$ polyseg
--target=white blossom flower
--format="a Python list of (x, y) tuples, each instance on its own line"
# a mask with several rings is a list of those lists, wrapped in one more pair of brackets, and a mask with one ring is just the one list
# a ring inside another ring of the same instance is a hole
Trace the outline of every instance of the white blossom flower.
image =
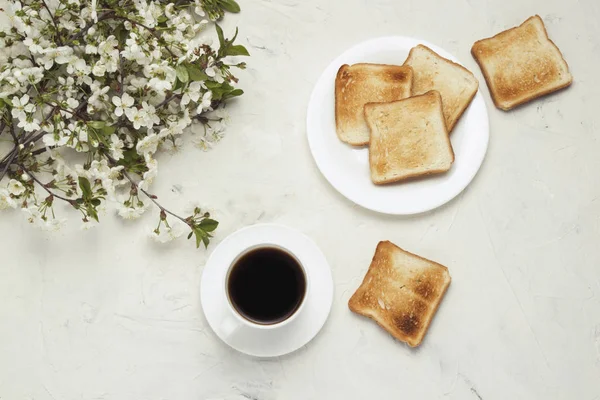
[(14, 69), (13, 74), (14, 78), (16, 78), (18, 82), (22, 84), (31, 83), (36, 84), (41, 81), (44, 76), (43, 69), (38, 67), (29, 67), (31, 68)]
[(203, 112), (211, 109), (212, 99), (212, 91), (208, 91), (203, 94), (202, 99), (198, 106), (197, 110), (197, 114), (201, 114)]
[(16, 96), (13, 97), (12, 101), (13, 107), (11, 111), (13, 118), (24, 119), (26, 116), (25, 111), (25, 107), (28, 103), (30, 98), (27, 94), (24, 94), (20, 99)]
[(92, 0), (91, 3), (91, 16), (92, 20), (96, 23), (98, 22), (97, 9), (97, 0)]
[(53, 218), (48, 218), (45, 220), (38, 221), (40, 224), (40, 228), (45, 231), (51, 232), (55, 232), (61, 229), (65, 225), (66, 221), (66, 219)]
[(142, 179), (137, 186), (144, 190), (148, 190), (150, 186), (153, 182), (158, 173), (158, 164), (156, 160), (152, 158), (148, 153), (145, 157), (146, 165), (148, 169), (147, 171), (143, 173)]
[(131, 91), (135, 92), (136, 91), (140, 89), (143, 89), (147, 84), (148, 80), (144, 77), (136, 77), (138, 76), (131, 78), (129, 82)]
[(134, 99), (128, 93), (124, 93), (120, 99), (117, 95), (112, 97), (112, 102), (116, 107), (114, 111), (115, 115), (119, 116), (118, 117), (122, 116), (124, 112), (134, 104)]
[(83, 222), (83, 223), (80, 228), (82, 229), (80, 230), (89, 230), (97, 226), (98, 224), (98, 222), (96, 220), (92, 219), (88, 219), (84, 221)]
[(15, 208), (16, 206), (16, 202), (10, 196), (9, 190), (1, 188), (3, 189), (0, 189), (0, 210), (6, 209), (9, 208)]
[(137, 152), (144, 155), (156, 153), (157, 148), (160, 141), (160, 137), (155, 134), (145, 137), (137, 143), (136, 148)]
[(196, 136), (192, 141), (195, 145), (198, 148), (204, 151), (209, 151), (213, 146), (212, 142), (206, 137), (204, 136)]
[[(85, 47), (85, 53), (88, 54), (97, 54), (98, 52), (98, 47), (95, 45), (87, 43)], [(88, 31), (89, 33), (89, 30)]]
[(79, 103), (79, 101), (73, 98), (68, 98), (66, 101), (67, 105), (72, 109), (74, 109), (78, 107)]
[(161, 143), (161, 149), (162, 149), (171, 153), (174, 153), (178, 151), (182, 148), (183, 144), (183, 140), (179, 137), (177, 137), (174, 141), (172, 140), (167, 140)]
[(25, 215), (25, 217), (29, 223), (36, 225), (44, 224), (43, 223), (42, 216), (40, 212), (38, 207), (34, 205), (30, 205), (27, 207), (23, 207), (22, 210)]
[(145, 123), (144, 125), (150, 129), (153, 125), (161, 123), (160, 122), (160, 118), (156, 115), (156, 108), (152, 105), (151, 105), (146, 102), (142, 102), (142, 112), (144, 112)]
[(135, 207), (127, 206), (122, 203), (118, 203), (117, 210), (119, 215), (123, 218), (128, 220), (132, 220), (137, 219), (142, 216), (145, 211), (145, 206), (141, 207)]
[(48, 70), (55, 64), (53, 63), (61, 64), (65, 64), (72, 61), (73, 48), (66, 46), (60, 46), (62, 47), (50, 48), (44, 49), (42, 59), (40, 60), (43, 64), (45, 69)]
[(68, 136), (71, 132), (64, 126), (64, 122), (61, 121), (55, 125), (55, 129), (43, 136), (42, 140), (43, 140), (45, 146), (49, 147), (58, 146), (62, 146), (66, 144), (69, 140), (69, 136)]
[(166, 61), (161, 62), (163, 63), (158, 64), (148, 65), (144, 67), (144, 75), (150, 79), (147, 86), (149, 86), (158, 92), (162, 92), (166, 90), (171, 90), (172, 85), (175, 81), (176, 77), (176, 73), (174, 68), (170, 67)]
[(14, 179), (11, 179), (8, 184), (8, 190), (12, 195), (19, 196), (24, 193), (26, 189), (22, 183)]
[(105, 107), (104, 103), (109, 99), (107, 94), (110, 89), (109, 85), (100, 88), (101, 84), (95, 80), (90, 88), (92, 93), (88, 100), (88, 106), (87, 110), (89, 114), (90, 113), (96, 111), (103, 110)]
[(198, 0), (196, 0), (194, 1), (195, 5), (194, 11), (198, 16), (203, 17), (205, 16), (204, 8), (203, 10), (202, 3)]
[(200, 96), (200, 91), (202, 88), (202, 83), (196, 81), (191, 83), (185, 91), (181, 99), (181, 105), (187, 105), (191, 101), (197, 102)]
[(158, 229), (151, 232), (150, 235), (154, 240), (160, 243), (166, 243), (170, 242), (179, 237), (184, 233), (184, 229), (183, 224), (174, 222), (169, 226), (163, 226)]
[(105, 74), (107, 70), (107, 66), (102, 58), (100, 60), (96, 62), (92, 69), (92, 73), (96, 76), (101, 77)]
[(43, 52), (44, 48), (40, 45), (39, 38), (37, 38), (27, 37), (23, 42), (29, 49), (29, 51), (33, 54), (39, 54)]
[(111, 137), (111, 143), (110, 147), (111, 157), (117, 161), (123, 158), (123, 153), (124, 143), (116, 134), (112, 134)]
[(21, 119), (18, 124), (18, 127), (23, 128), (26, 132), (30, 132), (35, 131), (40, 129), (39, 121), (37, 119), (30, 117), (25, 118), (27, 119)]
[(209, 66), (205, 71), (206, 75), (210, 77), (214, 77), (216, 76), (218, 71), (216, 67), (213, 66)]

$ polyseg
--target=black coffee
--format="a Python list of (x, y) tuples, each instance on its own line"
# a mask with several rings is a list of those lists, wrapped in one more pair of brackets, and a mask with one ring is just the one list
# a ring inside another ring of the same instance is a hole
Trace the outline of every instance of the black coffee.
[(275, 324), (283, 321), (290, 317), (298, 308), (302, 302), (306, 289), (306, 279), (302, 267), (294, 257), (285, 251), (275, 247), (262, 247), (250, 251), (239, 258), (231, 269), (227, 285), (230, 300), (235, 309), (248, 320), (263, 325)]

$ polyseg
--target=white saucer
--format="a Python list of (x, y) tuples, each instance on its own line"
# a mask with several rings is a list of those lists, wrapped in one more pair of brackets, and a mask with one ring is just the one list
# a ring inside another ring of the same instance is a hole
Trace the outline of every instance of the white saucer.
[[(323, 326), (329, 314), (333, 299), (333, 281), (329, 265), (324, 255), (312, 240), (300, 232), (284, 226), (272, 224), (261, 224), (243, 228), (224, 239), (212, 253), (203, 271), (201, 283), (201, 303), (207, 321), (218, 337), (231, 347), (243, 353), (258, 357), (276, 357), (295, 351), (313, 339)], [(275, 329), (262, 330), (239, 323), (234, 329), (222, 327), (221, 322), (231, 310), (225, 290), (228, 268), (238, 255), (247, 249), (261, 244), (270, 244), (280, 246), (290, 251), (299, 259), (305, 270), (309, 284), (301, 311), (293, 321)]]
[(369, 209), (383, 213), (403, 215), (425, 212), (445, 204), (459, 194), (474, 178), (484, 159), (489, 139), (489, 125), (486, 107), (481, 92), (477, 93), (470, 106), (465, 112), (451, 134), (451, 140), (455, 154), (455, 162), (448, 173), (408, 182), (378, 186), (373, 184), (370, 179), (367, 148), (355, 148), (340, 141), (336, 134), (334, 110), (334, 84), (337, 71), (341, 65), (361, 62), (382, 63), (402, 65), (411, 48), (419, 44), (424, 44), (442, 56), (457, 62), (453, 56), (441, 48), (422, 40), (404, 37), (383, 37), (361, 43), (349, 49), (333, 61), (322, 74), (313, 91), (308, 105), (307, 122), (307, 133), (310, 147), (317, 166), (328, 181), (343, 195), (355, 203)]

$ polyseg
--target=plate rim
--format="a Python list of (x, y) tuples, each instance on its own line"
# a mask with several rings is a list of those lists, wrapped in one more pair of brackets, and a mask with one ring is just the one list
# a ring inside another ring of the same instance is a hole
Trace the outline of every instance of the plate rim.
[(452, 191), (451, 195), (442, 197), (423, 207), (415, 207), (409, 210), (392, 209), (383, 205), (365, 202), (358, 199), (346, 190), (343, 185), (328, 176), (329, 169), (321, 158), (317, 156), (315, 138), (310, 133), (314, 117), (311, 111), (316, 99), (318, 89), (325, 84), (326, 76), (330, 69), (334, 69), (346, 55), (356, 49), (376, 42), (391, 41), (407, 41), (427, 46), (444, 57), (462, 66), (463, 65), (454, 55), (442, 48), (425, 40), (413, 37), (396, 35), (371, 38), (360, 42), (346, 49), (332, 60), (321, 73), (312, 90), (307, 107), (306, 126), (306, 134), (311, 154), (321, 174), (334, 189), (353, 203), (367, 209), (378, 213), (390, 215), (413, 215), (422, 214), (434, 210), (451, 201), (459, 195), (471, 184), (481, 168), (485, 159), (489, 145), (490, 127), (488, 111), (480, 87), (465, 112), (475, 103), (481, 104), (483, 113), (481, 119), (485, 124), (482, 129), (485, 133), (482, 146), (483, 150), (478, 158), (472, 163), (478, 165), (469, 173), (464, 185), (460, 184), (460, 189)]

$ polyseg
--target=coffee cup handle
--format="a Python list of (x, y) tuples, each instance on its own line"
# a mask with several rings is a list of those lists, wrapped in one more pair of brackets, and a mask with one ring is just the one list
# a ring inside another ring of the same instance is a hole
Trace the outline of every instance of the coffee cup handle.
[(222, 333), (226, 336), (232, 336), (237, 333), (242, 326), (242, 325), (235, 317), (231, 315), (226, 315), (221, 322), (220, 326)]

